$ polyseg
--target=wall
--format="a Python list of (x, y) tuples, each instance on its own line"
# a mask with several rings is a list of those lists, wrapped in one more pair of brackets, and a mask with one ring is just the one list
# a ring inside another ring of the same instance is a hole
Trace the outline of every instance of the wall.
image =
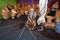
[[(32, 5), (32, 1), (33, 1), (33, 4), (39, 4), (39, 0), (16, 0), (18, 1), (16, 2), (22, 5), (23, 4), (28, 5)], [(48, 7), (51, 8), (52, 4), (56, 1), (59, 1), (57, 0), (52, 1), (54, 0), (48, 0)]]
[[(27, 5), (38, 4), (39, 2), (39, 0), (21, 0), (17, 0), (18, 3), (22, 5), (23, 4)], [(33, 1), (33, 3), (31, 2)]]

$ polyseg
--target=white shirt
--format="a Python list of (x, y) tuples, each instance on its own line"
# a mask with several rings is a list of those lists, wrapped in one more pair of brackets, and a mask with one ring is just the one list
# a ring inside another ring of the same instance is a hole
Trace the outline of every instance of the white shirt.
[(36, 12), (32, 13), (33, 12), (29, 12), (28, 17), (28, 19), (35, 19), (37, 15)]
[(47, 8), (48, 0), (39, 0), (39, 7), (41, 16), (39, 17), (37, 21), (38, 25), (40, 25), (40, 23), (45, 22), (45, 15), (47, 11)]

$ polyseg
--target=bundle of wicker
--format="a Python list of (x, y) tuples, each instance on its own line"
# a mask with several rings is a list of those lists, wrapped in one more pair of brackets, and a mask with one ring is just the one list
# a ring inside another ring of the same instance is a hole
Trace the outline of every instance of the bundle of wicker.
[(34, 20), (28, 20), (26, 23), (26, 28), (30, 30), (34, 30), (36, 25), (36, 21)]

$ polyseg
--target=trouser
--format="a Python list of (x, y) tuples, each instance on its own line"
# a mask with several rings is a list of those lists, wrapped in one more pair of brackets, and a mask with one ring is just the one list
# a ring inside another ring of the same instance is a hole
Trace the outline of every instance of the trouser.
[(60, 22), (57, 22), (56, 25), (55, 32), (60, 33)]

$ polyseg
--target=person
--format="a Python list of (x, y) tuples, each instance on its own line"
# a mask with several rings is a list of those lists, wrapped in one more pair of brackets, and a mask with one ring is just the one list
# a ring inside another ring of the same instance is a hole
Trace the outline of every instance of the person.
[(37, 21), (40, 15), (40, 13), (39, 8), (37, 3), (37, 6), (35, 10), (36, 10), (37, 15), (36, 19)]
[(4, 20), (9, 19), (9, 12), (10, 12), (7, 7), (4, 7), (0, 10), (2, 10), (2, 15), (3, 19), (6, 19)]
[(17, 13), (15, 9), (14, 10), (14, 6), (12, 6), (11, 13), (11, 18), (14, 19), (15, 19), (15, 17)]
[[(28, 13), (28, 12), (27, 8), (28, 10), (27, 6), (24, 6), (24, 9), (19, 10), (22, 12), (20, 12), (21, 14), (21, 18), (22, 20), (26, 21), (28, 18), (27, 19)], [(24, 18), (25, 19), (23, 19), (23, 18)]]
[(30, 11), (28, 15), (28, 20), (32, 20), (36, 19), (37, 14), (34, 10), (34, 8), (30, 8)]
[(21, 13), (20, 9), (21, 11), (20, 4), (16, 4), (15, 9), (17, 12), (16, 17), (19, 18), (20, 18), (21, 14), (20, 11)]
[(20, 8), (16, 10), (18, 11), (17, 12), (16, 17), (19, 18), (21, 17), (21, 12), (20, 14), (21, 11), (19, 10), (22, 8)]
[(52, 22), (52, 18), (53, 19), (55, 18), (51, 16), (46, 16), (47, 20), (48, 21), (43, 24), (44, 25), (46, 29), (50, 29), (55, 30), (55, 24), (56, 23)]
[(35, 10), (36, 8), (36, 4), (32, 4), (32, 6)]
[(25, 6), (25, 12), (24, 10), (25, 16), (26, 21), (28, 18), (28, 8), (29, 7)]
[(55, 16), (55, 14), (58, 8), (58, 2), (56, 2), (52, 5), (51, 12), (47, 15), (51, 16)]
[(27, 5), (27, 7), (28, 13), (30, 10), (31, 6), (29, 5)]
[(58, 11), (57, 10), (55, 15), (57, 16), (55, 16), (56, 20), (56, 25), (55, 32), (60, 33), (60, 8)]
[[(58, 1), (56, 2), (52, 5), (52, 7), (50, 11), (47, 15), (50, 16), (54, 17), (57, 10), (58, 10), (59, 4), (58, 6)], [(53, 21), (51, 22), (55, 22), (55, 18), (51, 20)]]
[(29, 7), (25, 6), (25, 15), (28, 15), (28, 8)]
[(26, 18), (25, 13), (25, 12), (22, 8), (20, 11), (20, 15), (21, 14), (20, 18), (23, 22), (24, 21), (26, 20), (25, 16)]
[(38, 26), (39, 25), (44, 22), (45, 22), (45, 15), (47, 11), (47, 8), (48, 0), (39, 0), (39, 6), (40, 16), (37, 21)]
[(11, 11), (12, 7), (12, 6), (9, 2), (7, 5), (8, 10)]

